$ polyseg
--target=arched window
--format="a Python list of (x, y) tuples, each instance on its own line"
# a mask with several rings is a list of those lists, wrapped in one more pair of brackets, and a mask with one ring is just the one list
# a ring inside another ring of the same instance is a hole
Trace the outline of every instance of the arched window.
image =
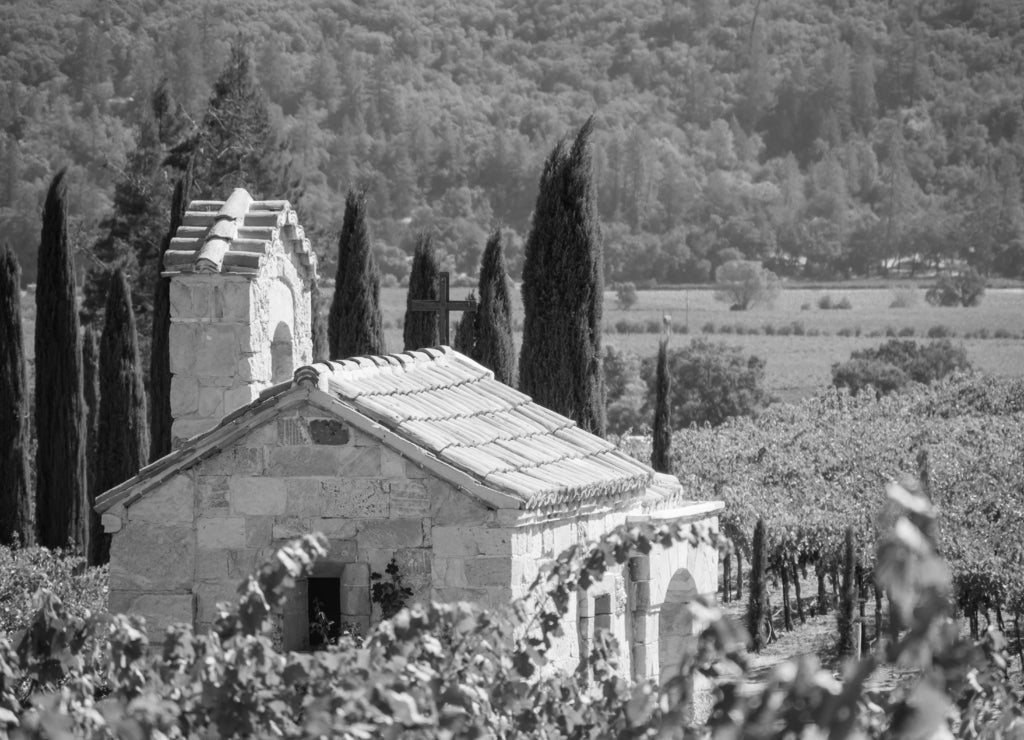
[(294, 372), (293, 349), (293, 340), (291, 327), (286, 322), (280, 322), (275, 329), (271, 345), (271, 361), (272, 383), (279, 383), (291, 379)]

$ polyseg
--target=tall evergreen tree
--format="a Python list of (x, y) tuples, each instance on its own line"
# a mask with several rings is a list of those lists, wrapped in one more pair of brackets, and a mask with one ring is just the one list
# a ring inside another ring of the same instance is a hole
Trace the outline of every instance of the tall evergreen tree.
[[(477, 344), (477, 329), (476, 312), (465, 311), (461, 314), (452, 342), (453, 349), (471, 358), (475, 357)], [(471, 292), (467, 295), (467, 300), (475, 300), (475, 294)]]
[(574, 419), (583, 429), (598, 434), (604, 434), (605, 410), (601, 352), (603, 281), (603, 247), (593, 182), (590, 139), (594, 120), (588, 118), (571, 145), (560, 141), (546, 160), (541, 177), (533, 219), (525, 247), (522, 288), (525, 314), (519, 373), (521, 389), (539, 403)]
[(668, 338), (663, 338), (659, 344), (656, 374), (656, 394), (651, 465), (658, 472), (672, 474), (671, 453), (672, 430), (671, 425), (671, 378), (668, 371), (667, 354)]
[[(170, 322), (170, 278), (158, 277), (154, 284), (151, 348), (149, 362), (150, 419), (150, 441), (149, 460), (156, 460), (169, 453), (172, 446), (172, 416), (170, 404), (171, 375), (169, 342)], [(163, 259), (171, 240), (181, 224), (190, 198), (191, 182), (191, 172), (189, 168), (176, 185), (172, 199), (169, 229), (163, 239), (157, 259), (158, 267), (162, 269)]]
[(250, 56), (244, 44), (236, 40), (231, 49), (228, 63), (214, 84), (212, 96), (201, 125), (170, 152), (167, 162), (183, 169), (191, 161), (195, 161), (195, 191), (199, 198), (224, 198), (236, 187), (245, 188), (256, 197), (270, 197), (280, 186), (274, 159), (276, 151), (277, 134), (271, 122), (265, 94), (254, 78)]
[[(118, 269), (111, 278), (103, 331), (100, 343), (100, 395), (97, 450), (96, 483), (92, 490), (98, 495), (135, 475), (147, 461), (150, 447), (145, 392), (138, 355), (136, 326), (130, 298), (130, 289), (124, 272)], [(109, 560), (110, 537), (100, 532), (93, 537), (91, 563), (102, 564)], [(93, 526), (100, 525), (97, 517)]]
[(852, 526), (845, 529), (842, 568), (840, 603), (836, 614), (838, 637), (838, 652), (842, 655), (852, 655), (855, 646), (854, 629), (858, 628), (855, 622), (857, 593), (854, 575), (856, 568), (856, 553), (854, 543), (854, 532)]
[(311, 283), (310, 299), (311, 307), (311, 328), (312, 354), (314, 362), (323, 362), (330, 359), (329, 354), (328, 328), (322, 309), (323, 300), (321, 294), (319, 283), (319, 275)]
[(164, 234), (166, 200), (171, 195), (172, 185), (163, 166), (169, 146), (180, 137), (186, 114), (170, 97), (166, 80), (155, 90), (139, 121), (135, 145), (115, 185), (111, 212), (100, 224), (101, 236), (90, 248), (90, 267), (83, 286), (82, 317), (85, 322), (99, 325), (106, 302), (110, 277), (117, 266), (127, 271), (132, 289), (133, 307), (139, 320), (147, 322), (154, 295), (154, 285), (160, 278), (161, 241)]
[(29, 422), (29, 402), (21, 318), (20, 285), (20, 268), (14, 251), (6, 244), (0, 247), (0, 545), (10, 545), (16, 542), (26, 545), (34, 543), (34, 527), (29, 468), (30, 437)]
[(52, 548), (74, 546), (84, 553), (88, 552), (87, 516), (86, 433), (78, 314), (73, 256), (68, 243), (67, 228), (66, 170), (60, 170), (52, 181), (44, 205), (38, 261), (38, 278), (36, 296), (35, 367), (35, 427), (38, 439), (36, 465), (36, 518), (39, 544)]
[[(86, 407), (87, 483), (90, 500), (100, 493), (96, 491), (96, 468), (100, 393), (99, 378), (99, 350), (97, 334), (92, 325), (87, 325), (83, 331), (82, 354), (84, 399)], [(91, 533), (96, 531), (91, 527)]]
[(512, 307), (508, 276), (502, 247), (500, 231), (496, 229), (488, 240), (482, 258), (479, 286), (480, 300), (475, 316), (476, 330), (476, 343), (473, 358), (493, 371), (497, 380), (511, 386), (515, 378), (515, 353), (512, 324)]
[(380, 274), (373, 255), (366, 223), (364, 194), (350, 191), (347, 197), (343, 226), (339, 240), (337, 277), (330, 315), (329, 330), (331, 359), (343, 359), (355, 356), (386, 353), (386, 345), (380, 308)]
[(407, 306), (404, 321), (403, 334), (404, 350), (409, 351), (425, 347), (435, 347), (439, 342), (438, 313), (430, 311), (413, 311), (411, 307), (413, 300), (438, 300), (438, 281), (440, 272), (436, 255), (429, 234), (419, 234), (415, 245), (407, 296)]
[(746, 624), (752, 643), (753, 650), (758, 652), (765, 647), (765, 638), (762, 625), (765, 618), (768, 614), (766, 573), (767, 567), (767, 553), (766, 530), (763, 518), (759, 518), (756, 524), (752, 541), (752, 548), (751, 567), (749, 576), (748, 603)]

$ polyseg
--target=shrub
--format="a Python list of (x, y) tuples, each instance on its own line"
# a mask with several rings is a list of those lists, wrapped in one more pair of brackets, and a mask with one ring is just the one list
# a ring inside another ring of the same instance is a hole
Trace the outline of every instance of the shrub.
[(890, 304), (890, 308), (912, 308), (919, 304), (919, 294), (915, 286), (911, 285), (900, 285), (892, 288), (893, 298)]
[(608, 433), (620, 435), (632, 429), (639, 431), (643, 426), (643, 409), (646, 397), (647, 387), (641, 376), (641, 361), (635, 354), (618, 349), (611, 345), (606, 345), (602, 359), (606, 393), (606, 428)]
[(715, 278), (718, 288), (715, 293), (716, 299), (730, 304), (733, 310), (746, 310), (758, 304), (770, 305), (778, 295), (781, 289), (781, 283), (774, 273), (764, 268), (759, 261), (731, 260), (719, 266), (715, 273)]
[(638, 297), (637, 290), (635, 284), (631, 282), (620, 283), (616, 287), (616, 298), (619, 309), (627, 310), (636, 304)]
[(407, 606), (407, 601), (413, 594), (413, 590), (404, 584), (404, 579), (396, 560), (393, 556), (387, 565), (383, 575), (377, 572), (371, 573), (371, 602), (378, 605), (383, 619), (390, 619)]
[(812, 304), (808, 303), (804, 303), (800, 306), (801, 311), (805, 311), (810, 310)]
[(644, 328), (647, 333), (660, 333), (664, 327), (664, 322), (656, 319), (648, 319), (644, 321)]
[(915, 329), (912, 327), (902, 327), (898, 332), (898, 337), (912, 337), (915, 333)]
[(833, 384), (838, 387), (849, 387), (853, 393), (870, 384), (881, 394), (902, 388), (907, 382), (901, 376), (919, 383), (930, 384), (953, 373), (969, 370), (970, 366), (963, 349), (955, 347), (946, 339), (920, 346), (916, 341), (893, 339), (877, 347), (854, 351), (849, 362), (833, 366)]
[(712, 322), (708, 322), (703, 325), (701, 329), (702, 333), (707, 334), (713, 334), (716, 330), (716, 325)]
[(852, 308), (852, 305), (848, 298), (844, 296), (841, 300), (835, 301), (830, 294), (825, 294), (819, 298), (817, 304), (819, 309), (828, 310), (848, 310)]
[(932, 339), (951, 337), (953, 334), (952, 330), (946, 325), (934, 325), (927, 332), (928, 338), (934, 338)]
[(833, 385), (838, 388), (848, 388), (852, 395), (856, 395), (867, 387), (872, 387), (879, 396), (900, 390), (908, 384), (909, 378), (905, 372), (891, 363), (876, 360), (858, 359), (852, 359), (843, 363), (836, 363), (832, 368)]
[(762, 328), (763, 333), (767, 336), (771, 336), (776, 334), (776, 328), (771, 323), (765, 323)]
[(94, 613), (105, 609), (107, 580), (107, 568), (85, 568), (86, 559), (61, 551), (53, 551), (43, 547), (13, 548), (0, 546), (0, 637), (24, 629), (35, 610), (33, 606), (34, 596), (39, 589), (46, 589), (59, 598), (71, 614), (81, 617), (87, 611)]
[(1008, 330), (1004, 328), (1000, 328), (995, 330), (993, 334), (993, 338), (998, 339), (1011, 339), (1015, 336)]
[[(668, 352), (668, 366), (672, 381), (672, 416), (677, 426), (701, 425), (705, 423), (718, 426), (730, 417), (755, 415), (768, 399), (764, 386), (764, 360), (755, 356), (745, 356), (740, 348), (696, 338), (686, 347)], [(644, 359), (642, 372), (647, 388), (646, 418), (650, 418), (655, 388), (655, 364), (653, 358)]]
[(853, 328), (847, 327), (843, 327), (837, 331), (837, 335), (843, 337), (851, 337), (855, 334)]
[(779, 336), (790, 336), (793, 332), (793, 327), (790, 323), (789, 325), (782, 325), (776, 328), (774, 333)]
[(946, 307), (953, 306), (960, 306), (971, 307), (979, 305), (985, 290), (985, 279), (974, 268), (970, 268), (966, 271), (955, 275), (941, 275), (936, 284), (926, 292), (925, 299), (929, 304)]
[(642, 333), (646, 327), (643, 321), (639, 320), (633, 320), (624, 318), (616, 321), (614, 325), (616, 333), (625, 334)]
[(802, 336), (806, 334), (805, 329), (803, 323), (800, 321), (794, 321), (791, 323), (792, 333), (797, 336)]

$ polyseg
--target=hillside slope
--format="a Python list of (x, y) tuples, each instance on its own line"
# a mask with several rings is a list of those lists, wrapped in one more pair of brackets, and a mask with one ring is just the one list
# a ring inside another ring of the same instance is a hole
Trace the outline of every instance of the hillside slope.
[(1024, 269), (1021, 176), (1024, 159), (1024, 31), (1019, 0), (697, 0), (690, 2), (595, 0), (582, 9), (567, 0), (373, 2), (78, 0), (0, 2), (0, 228), (21, 254), (26, 280), (33, 281), (40, 203), (48, 179), (60, 164), (70, 162), (79, 249), (88, 251), (133, 144), (150, 93), (165, 76), (176, 99), (198, 121), (234, 40), (247, 42), (260, 83), (269, 97), (280, 154), (280, 191), (297, 201), (321, 251), (328, 247), (339, 225), (345, 189), (366, 186), (384, 270), (401, 278), (413, 230), (433, 227), (450, 269), (473, 273), (489, 227), (503, 224), (515, 274), (543, 159), (554, 142), (593, 113), (597, 120), (595, 157), (610, 279), (706, 280), (717, 263), (740, 255), (768, 260), (780, 271), (828, 276), (877, 272), (882, 260), (917, 254), (929, 261), (962, 256), (986, 271), (1019, 276)]

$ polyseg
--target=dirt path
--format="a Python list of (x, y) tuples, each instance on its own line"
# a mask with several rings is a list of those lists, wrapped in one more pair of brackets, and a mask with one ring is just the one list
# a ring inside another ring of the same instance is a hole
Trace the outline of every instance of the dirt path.
[[(774, 668), (790, 659), (808, 655), (817, 658), (823, 667), (830, 670), (838, 677), (844, 662), (836, 650), (837, 631), (834, 612), (806, 617), (806, 622), (801, 624), (797, 616), (793, 615), (794, 629), (786, 632), (779, 619), (775, 625), (777, 639), (770, 643), (759, 653), (750, 653), (751, 666), (750, 681), (756, 683), (764, 681)], [(867, 688), (873, 691), (890, 691), (905, 681), (913, 679), (914, 671), (899, 671), (892, 666), (884, 665), (875, 670), (868, 681)], [(746, 599), (722, 605), (724, 613), (742, 623), (745, 617)], [(873, 624), (868, 624), (868, 635), (873, 636)]]

